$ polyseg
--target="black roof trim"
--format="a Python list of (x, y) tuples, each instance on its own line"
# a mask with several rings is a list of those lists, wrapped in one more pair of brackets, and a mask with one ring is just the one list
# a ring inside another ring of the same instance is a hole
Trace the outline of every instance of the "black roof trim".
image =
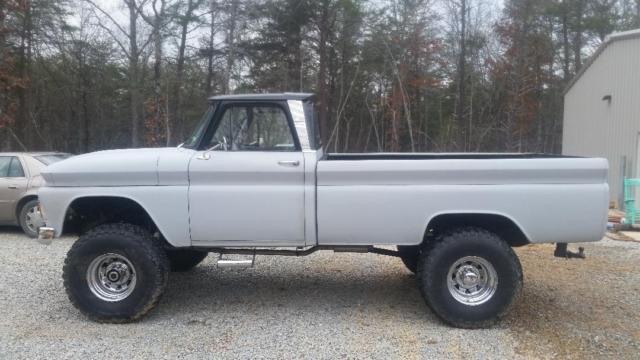
[(575, 158), (572, 156), (537, 153), (327, 153), (325, 159), (328, 160), (415, 160), (419, 159), (424, 160), (480, 159), (541, 159), (564, 158)]
[(222, 95), (214, 96), (209, 98), (209, 101), (234, 100), (242, 100), (246, 101), (265, 100), (307, 100), (315, 95), (311, 93), (264, 93), (262, 94), (244, 94)]

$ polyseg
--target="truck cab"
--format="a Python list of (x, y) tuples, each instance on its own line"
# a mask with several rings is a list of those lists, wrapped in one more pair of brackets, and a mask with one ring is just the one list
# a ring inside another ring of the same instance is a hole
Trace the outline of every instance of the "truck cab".
[(314, 206), (304, 206), (315, 203), (315, 173), (317, 161), (323, 156), (313, 119), (313, 105), (311, 93), (266, 95), (220, 96), (211, 98), (211, 117), (203, 120), (197, 131), (182, 147), (198, 151), (191, 161), (189, 167), (189, 179), (190, 229), (192, 245), (238, 246), (243, 244), (277, 246), (304, 246), (316, 244), (316, 230)]

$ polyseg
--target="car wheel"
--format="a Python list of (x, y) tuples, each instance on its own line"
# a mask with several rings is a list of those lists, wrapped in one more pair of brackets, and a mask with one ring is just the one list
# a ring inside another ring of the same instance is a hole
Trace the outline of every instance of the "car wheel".
[(521, 290), (522, 284), (522, 270), (520, 262), (510, 246), (495, 234), (480, 228), (466, 227), (451, 231), (440, 236), (426, 246), (420, 257), (418, 265), (418, 274), (420, 290), (427, 304), (437, 316), (449, 324), (461, 328), (481, 328), (490, 326), (505, 315)]
[(64, 285), (69, 298), (73, 305), (91, 319), (98, 322), (113, 323), (133, 322), (142, 318), (157, 306), (166, 286), (169, 272), (169, 262), (165, 252), (158, 240), (152, 237), (150, 233), (140, 227), (128, 224), (120, 223), (101, 225), (81, 236), (73, 245), (66, 256), (63, 272)]
[(44, 221), (39, 207), (39, 203), (37, 199), (27, 201), (20, 210), (19, 215), (19, 223), (24, 233), (28, 236), (34, 238), (38, 236), (38, 232), (40, 227), (44, 226)]

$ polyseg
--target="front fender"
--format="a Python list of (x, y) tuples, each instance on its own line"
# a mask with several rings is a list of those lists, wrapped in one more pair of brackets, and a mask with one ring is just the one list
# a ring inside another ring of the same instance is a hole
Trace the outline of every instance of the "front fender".
[(172, 245), (178, 247), (191, 246), (189, 224), (187, 186), (146, 186), (124, 187), (44, 187), (40, 188), (38, 194), (46, 225), (55, 229), (55, 235), (59, 238), (64, 232), (65, 221), (71, 204), (77, 199), (91, 197), (118, 197), (128, 199), (140, 205), (147, 213), (165, 239)]

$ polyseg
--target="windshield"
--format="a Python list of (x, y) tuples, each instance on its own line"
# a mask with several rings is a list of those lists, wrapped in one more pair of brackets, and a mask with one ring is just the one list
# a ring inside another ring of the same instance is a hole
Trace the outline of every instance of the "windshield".
[(192, 149), (196, 146), (198, 141), (206, 130), (209, 120), (211, 117), (215, 108), (212, 104), (203, 116), (196, 127), (195, 130), (190, 137), (186, 139), (182, 146), (183, 147)]
[(47, 155), (43, 155), (35, 156), (33, 157), (45, 165), (49, 165), (54, 163), (68, 158), (72, 156), (69, 154), (49, 154)]

